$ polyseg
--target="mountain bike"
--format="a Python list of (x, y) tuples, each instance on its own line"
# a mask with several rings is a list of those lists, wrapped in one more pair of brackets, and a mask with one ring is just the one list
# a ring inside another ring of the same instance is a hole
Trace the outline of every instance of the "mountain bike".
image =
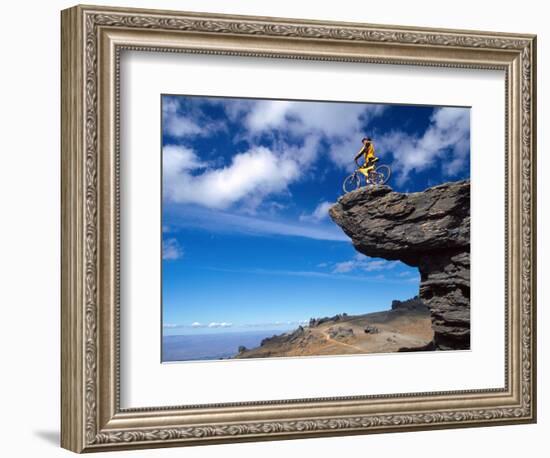
[(387, 165), (378, 165), (365, 176), (359, 169), (357, 169), (343, 181), (343, 189), (345, 193), (358, 189), (362, 186), (364, 181), (364, 186), (371, 185), (383, 185), (389, 180), (391, 173), (391, 168)]

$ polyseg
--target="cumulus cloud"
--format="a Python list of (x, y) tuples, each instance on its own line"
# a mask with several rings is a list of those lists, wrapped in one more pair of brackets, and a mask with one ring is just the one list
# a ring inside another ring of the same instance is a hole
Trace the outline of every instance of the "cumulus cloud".
[(451, 177), (461, 172), (466, 165), (469, 155), (470, 133), (470, 120), (468, 108), (445, 107), (437, 109), (431, 117), (430, 124), (422, 136), (411, 135), (401, 131), (393, 131), (378, 139), (377, 148), (393, 154), (394, 160), (392, 167), (396, 173), (399, 184), (404, 184), (412, 171), (420, 172), (433, 167), (438, 163), (436, 159), (442, 159), (442, 170), (445, 175)]
[(205, 118), (201, 111), (195, 110), (191, 113), (187, 113), (187, 110), (182, 110), (181, 101), (176, 98), (170, 97), (163, 97), (162, 103), (163, 121), (163, 132), (174, 137), (185, 137), (189, 138), (199, 136), (211, 135), (213, 132), (225, 129), (224, 123), (214, 122)]
[(329, 218), (328, 212), (329, 208), (334, 204), (328, 201), (324, 201), (319, 203), (312, 213), (308, 214), (303, 214), (299, 217), (301, 221), (311, 221), (318, 222)]
[(382, 259), (373, 259), (358, 253), (350, 260), (334, 264), (332, 271), (335, 273), (347, 273), (358, 270), (369, 272), (392, 269), (396, 267), (399, 261), (389, 261)]
[(183, 249), (175, 238), (171, 238), (167, 239), (164, 239), (162, 243), (162, 260), (175, 260), (179, 259), (183, 257), (184, 253)]
[(196, 123), (191, 119), (184, 116), (175, 115), (166, 119), (165, 123), (163, 126), (163, 130), (168, 134), (175, 137), (193, 136), (202, 135), (206, 135), (206, 129)]
[(248, 128), (253, 132), (257, 132), (272, 128), (277, 128), (287, 121), (287, 116), (291, 109), (295, 103), (289, 101), (279, 100), (270, 100), (268, 101), (257, 101), (252, 103), (251, 108), (246, 117), (245, 122)]
[(318, 135), (323, 135), (328, 138), (348, 137), (351, 132), (357, 132), (363, 124), (374, 116), (379, 115), (384, 109), (384, 105), (368, 104), (317, 102), (313, 101), (305, 103), (301, 101), (267, 100), (252, 101), (246, 106), (241, 106), (241, 110), (229, 114), (240, 116), (245, 113), (244, 122), (249, 131), (254, 134), (276, 129), (282, 130), (301, 136), (314, 133)]
[(367, 134), (368, 125), (371, 120), (384, 112), (387, 106), (378, 104), (318, 102), (314, 101), (309, 102), (277, 100), (242, 100), (238, 101), (220, 101), (229, 118), (244, 125), (246, 131), (242, 136), (253, 144), (261, 135), (267, 135), (274, 140), (280, 137), (296, 139), (315, 145), (315, 154), (319, 153), (317, 146), (320, 140), (324, 140), (328, 145), (328, 154), (330, 158), (337, 166), (345, 168), (351, 167), (351, 156), (361, 147), (360, 139)]
[(232, 325), (232, 323), (222, 322), (212, 322), (208, 324), (208, 328), (224, 328), (231, 327)]
[(252, 198), (263, 197), (286, 190), (288, 185), (299, 178), (300, 170), (297, 162), (283, 155), (278, 155), (268, 148), (261, 146), (256, 146), (243, 153), (236, 154), (227, 166), (220, 168), (208, 168), (201, 173), (197, 173), (199, 169), (206, 167), (191, 149), (173, 145), (166, 145), (163, 149), (163, 173), (165, 197), (173, 202), (180, 203), (197, 204), (205, 207), (217, 209), (225, 209), (237, 202), (249, 197)]

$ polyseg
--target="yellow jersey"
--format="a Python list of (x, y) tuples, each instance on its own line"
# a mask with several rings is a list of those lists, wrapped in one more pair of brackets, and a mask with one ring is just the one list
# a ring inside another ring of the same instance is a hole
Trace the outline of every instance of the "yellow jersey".
[(368, 143), (370, 144), (367, 146), (363, 146), (362, 150), (366, 164), (367, 163), (372, 159), (375, 158), (375, 151), (374, 147), (372, 143)]

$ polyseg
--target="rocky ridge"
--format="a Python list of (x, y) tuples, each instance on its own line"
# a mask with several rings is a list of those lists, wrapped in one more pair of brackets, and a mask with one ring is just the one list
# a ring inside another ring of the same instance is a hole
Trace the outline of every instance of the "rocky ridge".
[(284, 333), (264, 338), (258, 347), (249, 349), (239, 346), (236, 358), (240, 359), (245, 358), (334, 355), (426, 350), (433, 350), (432, 341), (433, 335), (428, 308), (420, 306), (417, 298), (404, 301), (393, 301), (397, 308), (359, 315), (350, 315), (343, 313), (331, 316), (310, 319), (309, 324)]
[(427, 307), (418, 296), (416, 296), (410, 299), (402, 301), (398, 300), (393, 300), (391, 305), (391, 309), (395, 311), (401, 311), (399, 310), (408, 311), (427, 311), (428, 309)]

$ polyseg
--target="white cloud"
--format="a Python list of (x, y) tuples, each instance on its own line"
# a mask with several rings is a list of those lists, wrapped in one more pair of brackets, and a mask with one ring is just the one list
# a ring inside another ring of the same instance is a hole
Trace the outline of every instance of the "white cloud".
[(399, 261), (389, 261), (382, 259), (373, 259), (358, 253), (350, 260), (334, 264), (333, 273), (346, 273), (357, 270), (369, 272), (392, 269), (396, 267)]
[(192, 119), (182, 116), (174, 115), (165, 119), (163, 127), (165, 132), (172, 136), (177, 137), (191, 136), (204, 135), (206, 132), (204, 127), (197, 125)]
[(232, 323), (224, 322), (211, 322), (206, 324), (196, 321), (189, 325), (185, 324), (181, 324), (163, 323), (163, 327), (168, 329), (181, 328), (188, 328), (190, 327), (195, 329), (202, 328), (226, 328), (234, 326)]
[(188, 148), (183, 146), (167, 144), (162, 148), (163, 156), (162, 160), (163, 164), (163, 174), (165, 178), (171, 178), (176, 175), (182, 170), (192, 170), (201, 168), (205, 168), (207, 164), (199, 160), (199, 159), (191, 148)]
[(258, 101), (252, 105), (252, 110), (250, 110), (245, 120), (246, 124), (251, 131), (257, 132), (271, 128), (276, 128), (287, 122), (287, 117), (295, 102), (275, 100), (271, 101)]
[(401, 131), (395, 131), (378, 139), (377, 149), (393, 153), (394, 159), (392, 167), (396, 173), (399, 184), (404, 184), (412, 171), (420, 172), (435, 166), (437, 158), (443, 159), (442, 164), (442, 171), (447, 176), (453, 176), (463, 170), (469, 157), (470, 129), (469, 109), (465, 108), (445, 107), (436, 110), (432, 116), (429, 126), (422, 136), (414, 136)]
[(363, 262), (359, 261), (361, 269), (367, 271), (367, 272), (374, 271), (392, 269), (397, 265), (398, 261), (374, 260), (364, 261)]
[(174, 137), (190, 137), (210, 135), (214, 132), (225, 129), (223, 123), (207, 121), (199, 110), (186, 115), (182, 114), (180, 103), (177, 99), (165, 97), (162, 102), (163, 122), (163, 131), (168, 134)]
[(209, 329), (210, 328), (224, 328), (231, 327), (232, 325), (232, 323), (222, 322), (212, 322), (208, 324)]
[(302, 171), (304, 171), (315, 165), (315, 160), (319, 154), (319, 144), (321, 139), (320, 135), (312, 134), (304, 137), (301, 146), (289, 145), (283, 142), (279, 143), (279, 148), (282, 152), (283, 157), (289, 160), (295, 161), (300, 167)]
[(334, 274), (335, 273), (346, 273), (351, 271), (355, 269), (357, 265), (356, 261), (351, 260), (350, 261), (340, 262), (341, 263), (336, 263), (333, 269)]
[[(253, 144), (259, 136), (267, 134), (274, 139), (290, 136), (294, 139), (299, 139), (306, 144), (314, 145), (314, 153), (306, 159), (309, 161), (318, 153), (319, 140), (324, 139), (329, 145), (328, 155), (336, 165), (342, 167), (351, 167), (353, 156), (361, 147), (360, 141), (367, 133), (369, 120), (381, 115), (386, 108), (386, 105), (357, 103), (285, 101), (281, 100), (246, 100), (232, 103), (222, 102), (228, 116), (234, 121), (242, 122), (248, 131), (243, 137)], [(303, 154), (304, 150), (294, 152)], [(299, 156), (294, 156), (297, 161)]]
[[(250, 102), (244, 121), (251, 133), (256, 134), (275, 129), (284, 130), (297, 135), (303, 135), (315, 133), (329, 137), (348, 137), (350, 133), (359, 131), (362, 124), (370, 118), (379, 114), (384, 110), (384, 105), (345, 103), (289, 101), (277, 100), (270, 101), (260, 100)], [(243, 111), (236, 112), (241, 116)]]
[(323, 201), (317, 205), (317, 206), (311, 214), (304, 214), (300, 216), (300, 221), (311, 221), (318, 222), (329, 218), (328, 212), (329, 208), (334, 204), (327, 201)]
[(177, 240), (177, 239), (171, 238), (163, 240), (162, 245), (162, 260), (176, 260), (182, 258), (184, 254), (183, 248), (182, 248)]
[(262, 322), (254, 323), (247, 323), (243, 324), (244, 327), (251, 328), (255, 328), (259, 327), (263, 328), (276, 327), (283, 327), (303, 325), (308, 324), (310, 320), (297, 320), (291, 321), (285, 321)]
[(179, 104), (176, 100), (169, 98), (165, 98), (162, 103), (163, 117), (163, 130), (171, 136), (180, 137), (188, 135), (191, 136), (200, 135), (204, 134), (204, 127), (202, 127), (190, 118), (182, 115), (178, 111)]
[(300, 170), (296, 161), (276, 154), (269, 149), (261, 146), (256, 146), (245, 152), (235, 155), (229, 165), (216, 169), (206, 169), (202, 174), (193, 174), (200, 168), (205, 167), (191, 149), (168, 145), (163, 148), (163, 168), (165, 196), (170, 200), (177, 203), (197, 204), (208, 208), (225, 209), (233, 204), (246, 198), (262, 197), (286, 190), (289, 183), (295, 181), (300, 175)]
[(208, 269), (221, 272), (241, 273), (258, 274), (258, 275), (302, 277), (307, 278), (315, 278), (345, 281), (359, 281), (363, 282), (368, 281), (378, 281), (382, 280), (388, 283), (400, 283), (404, 280), (398, 280), (378, 275), (372, 275), (372, 276), (360, 273), (352, 274), (333, 272), (305, 271), (291, 270), (263, 269), (236, 269), (210, 268)]
[(338, 226), (331, 224), (313, 224), (264, 218), (193, 207), (178, 208), (177, 206), (166, 206), (165, 210), (170, 213), (171, 225), (178, 227), (196, 227), (219, 233), (235, 233), (268, 236), (278, 235), (302, 237), (318, 240), (326, 240), (344, 242), (350, 242), (349, 238)]

